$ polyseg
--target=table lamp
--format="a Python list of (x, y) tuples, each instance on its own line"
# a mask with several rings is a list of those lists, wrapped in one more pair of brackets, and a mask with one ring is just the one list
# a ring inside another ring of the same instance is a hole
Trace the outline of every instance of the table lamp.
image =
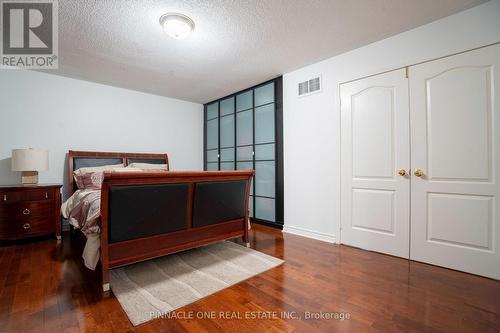
[(38, 184), (38, 171), (43, 171), (48, 170), (48, 151), (41, 149), (34, 149), (30, 148), (26, 149), (12, 149), (12, 171), (22, 171), (22, 185), (31, 185)]

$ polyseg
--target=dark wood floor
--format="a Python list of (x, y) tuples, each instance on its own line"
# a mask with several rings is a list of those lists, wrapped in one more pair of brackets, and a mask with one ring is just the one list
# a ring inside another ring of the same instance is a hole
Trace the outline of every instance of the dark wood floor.
[[(337, 246), (288, 234), (282, 235), (280, 231), (266, 227), (254, 225), (251, 235), (252, 248), (283, 259), (285, 264), (178, 310), (179, 316), (184, 315), (216, 312), (216, 319), (162, 319), (154, 320), (134, 328), (112, 294), (101, 293), (98, 275), (87, 270), (81, 265), (80, 254), (73, 250), (70, 238), (67, 234), (61, 244), (49, 239), (20, 245), (0, 247), (0, 332), (158, 332), (208, 331), (251, 332), (281, 332), (285, 331), (308, 332), (321, 331), (334, 332), (500, 332), (500, 282), (449, 270), (343, 246)], [(350, 314), (349, 320), (321, 319), (305, 319), (306, 312), (324, 316), (333, 312)], [(224, 319), (230, 316), (277, 316), (277, 319)], [(299, 316), (303, 319), (283, 318), (282, 311), (293, 317)]]

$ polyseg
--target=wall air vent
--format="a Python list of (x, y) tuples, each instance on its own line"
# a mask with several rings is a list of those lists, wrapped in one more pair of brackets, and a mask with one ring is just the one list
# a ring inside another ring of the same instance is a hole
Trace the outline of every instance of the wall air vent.
[(299, 96), (310, 93), (309, 92), (309, 81), (307, 81), (299, 83)]
[(309, 95), (313, 93), (320, 92), (321, 90), (321, 76), (319, 76), (312, 79), (302, 82), (301, 81), (298, 85), (298, 94), (300, 97)]

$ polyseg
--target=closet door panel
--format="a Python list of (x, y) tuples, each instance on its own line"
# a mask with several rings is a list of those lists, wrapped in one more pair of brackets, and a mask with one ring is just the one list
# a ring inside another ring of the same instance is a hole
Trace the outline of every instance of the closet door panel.
[(258, 160), (274, 160), (275, 158), (275, 144), (262, 144), (264, 145), (259, 145), (255, 146), (255, 159)]
[(207, 133), (207, 139), (206, 143), (207, 149), (216, 149), (219, 147), (218, 126), (218, 118), (216, 118), (211, 120), (207, 121), (206, 129)]
[(341, 168), (342, 172), (341, 195), (341, 242), (350, 245), (370, 250), (389, 254), (405, 258), (409, 258), (409, 194), (410, 182), (407, 174), (399, 174), (400, 170), (408, 174), (409, 164), (409, 128), (408, 83), (403, 70), (397, 70), (341, 85)]
[(219, 162), (215, 163), (208, 162), (207, 165), (207, 171), (215, 171), (219, 170), (218, 163)]
[(255, 143), (258, 144), (267, 143), (271, 143), (275, 141), (275, 130), (274, 121), (275, 117), (274, 112), (274, 104), (269, 104), (264, 106), (255, 108)]
[(254, 147), (252, 146), (246, 146), (242, 147), (238, 147), (237, 150), (237, 160), (240, 161), (252, 161), (253, 159), (253, 151)]
[(224, 148), (220, 150), (220, 161), (223, 162), (233, 162), (234, 160), (234, 152), (235, 152), (234, 148), (230, 147), (232, 148)]
[(214, 102), (216, 103), (209, 104), (207, 107), (207, 120), (211, 120), (218, 117), (218, 109), (219, 105), (218, 102)]
[(207, 162), (218, 162), (218, 150), (216, 149), (214, 150), (208, 150), (207, 152), (206, 159), (207, 157)]
[(239, 94), (236, 97), (236, 110), (237, 112), (250, 109), (253, 107), (253, 100), (252, 102), (253, 96), (253, 92), (254, 91), (250, 90), (249, 91)]
[(255, 183), (256, 188), (255, 195), (275, 198), (275, 163), (270, 161), (262, 162), (257, 161), (255, 164)]
[(221, 162), (220, 170), (234, 170), (235, 165), (234, 162)]
[(412, 176), (412, 205), (411, 258), (417, 260), (485, 276), (500, 280), (500, 207), (498, 199), (500, 185), (497, 180), (500, 175), (500, 109), (498, 105), (500, 98), (500, 88), (494, 83), (500, 81), (500, 46), (496, 45), (410, 67), (410, 80), (412, 129), (412, 171), (421, 170), (422, 174)]
[(222, 117), (226, 115), (234, 114), (234, 97), (232, 97), (220, 101), (220, 116)]
[(234, 125), (234, 115), (226, 115), (228, 116), (221, 117), (220, 120), (220, 148), (234, 147), (235, 128)]
[(256, 197), (255, 200), (255, 218), (269, 221), (274, 222), (275, 220), (275, 199)]
[(237, 146), (253, 145), (253, 110), (250, 110), (237, 113), (237, 128), (236, 132), (237, 142)]
[(259, 87), (255, 89), (255, 107), (260, 106), (266, 104), (273, 103), (274, 101), (274, 94), (275, 96), (274, 87), (274, 81), (263, 86)]

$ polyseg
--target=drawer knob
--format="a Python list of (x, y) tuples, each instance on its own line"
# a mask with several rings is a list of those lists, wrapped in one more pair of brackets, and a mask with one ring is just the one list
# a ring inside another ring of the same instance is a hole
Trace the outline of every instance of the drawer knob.
[(25, 215), (29, 215), (30, 214), (30, 210), (28, 209), (24, 209), (22, 213)]
[(45, 199), (48, 199), (48, 194), (49, 193), (45, 192)]
[(32, 226), (28, 223), (25, 223), (23, 226), (24, 229), (27, 230)]
[(3, 197), (3, 201), (7, 201), (7, 195), (4, 194)]

